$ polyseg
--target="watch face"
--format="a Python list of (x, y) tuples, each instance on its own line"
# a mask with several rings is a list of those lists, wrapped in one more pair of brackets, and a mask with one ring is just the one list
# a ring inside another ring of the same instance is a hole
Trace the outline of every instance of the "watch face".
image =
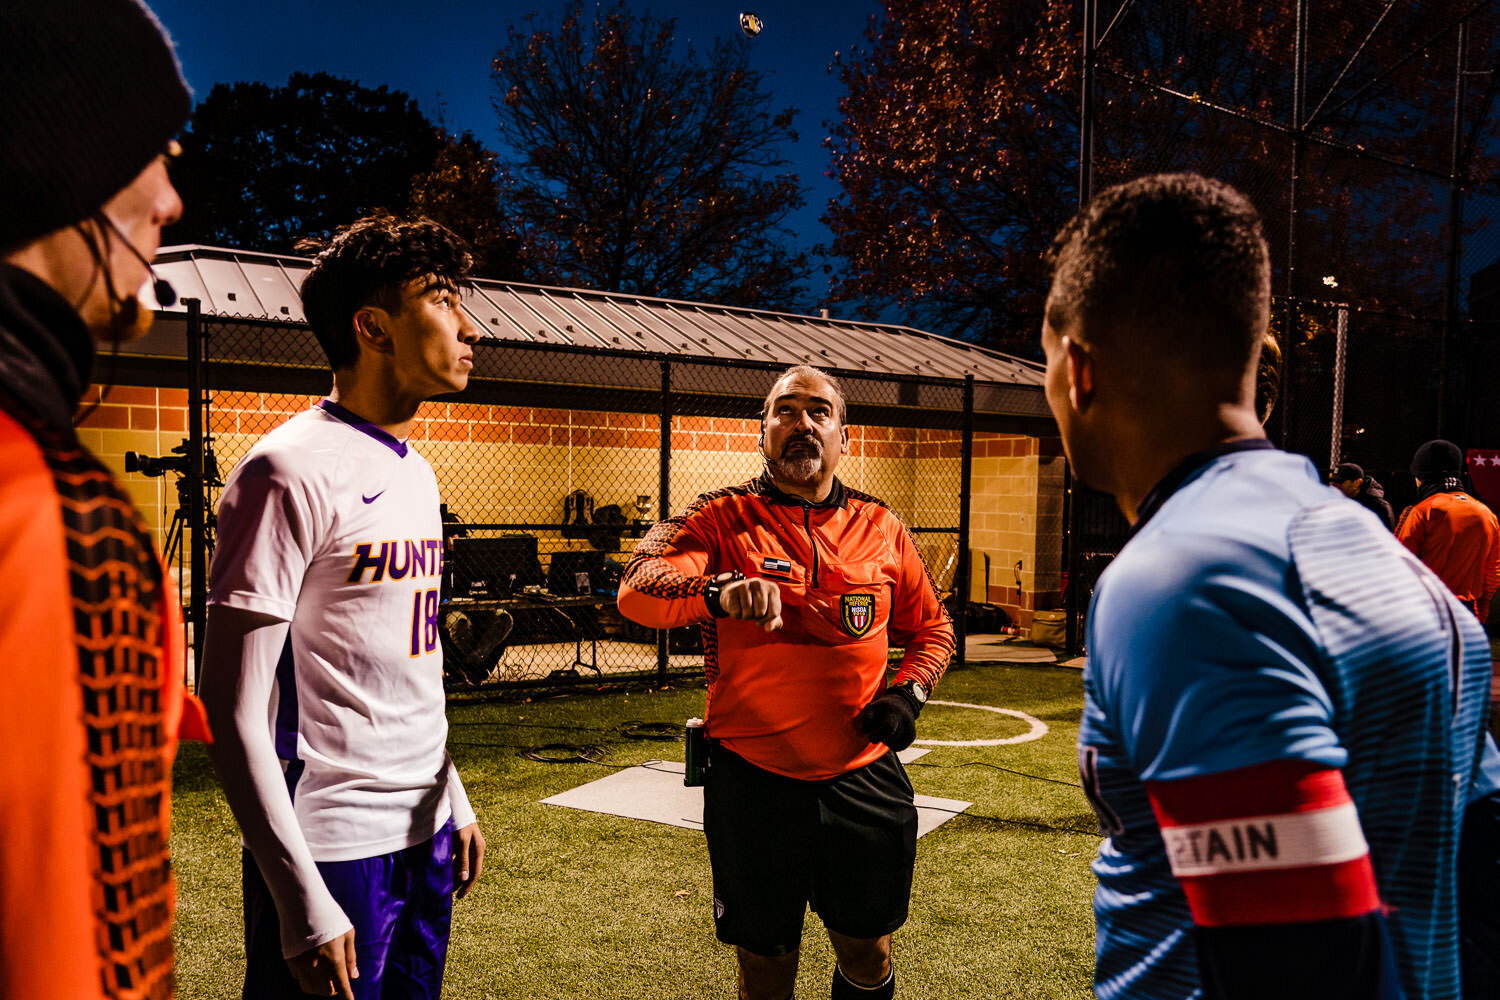
[(928, 699), (928, 694), (925, 688), (921, 684), (914, 682), (910, 682), (909, 687), (919, 704), (925, 704)]

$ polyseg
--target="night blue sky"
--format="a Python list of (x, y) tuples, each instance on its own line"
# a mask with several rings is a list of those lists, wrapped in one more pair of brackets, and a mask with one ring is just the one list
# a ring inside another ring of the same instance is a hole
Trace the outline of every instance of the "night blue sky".
[[(326, 71), (373, 88), (382, 84), (410, 93), (432, 119), (442, 118), (451, 130), (469, 129), (490, 147), (498, 149), (489, 65), (510, 24), (537, 10), (553, 24), (563, 4), (550, 0), (520, 3), (471, 0), (429, 0), (425, 3), (335, 0), (258, 0), (246, 3), (220, 3), (201, 0), (148, 0), (176, 41), (187, 79), (200, 100), (215, 83), (257, 80), (279, 85), (294, 71)], [(734, 0), (657, 0), (631, 4), (635, 10), (677, 19), (679, 38), (705, 51), (716, 36), (738, 35), (737, 14), (749, 8), (764, 18), (765, 31), (751, 43), (751, 65), (764, 74), (776, 108), (796, 106), (798, 143), (786, 151), (807, 192), (807, 206), (790, 219), (804, 249), (830, 238), (818, 218), (838, 187), (825, 176), (829, 161), (821, 143), (836, 115), (840, 86), (827, 71), (835, 53), (863, 43), (867, 20), (881, 8), (878, 0)], [(811, 290), (819, 298), (827, 287), (817, 259)]]

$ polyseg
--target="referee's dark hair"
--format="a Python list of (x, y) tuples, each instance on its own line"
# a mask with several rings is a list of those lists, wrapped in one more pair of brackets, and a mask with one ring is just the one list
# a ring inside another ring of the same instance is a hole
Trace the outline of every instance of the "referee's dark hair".
[(1054, 277), (1045, 315), (1053, 330), (1081, 338), (1090, 348), (1121, 355), (1122, 368), (1143, 379), (1160, 378), (1162, 368), (1212, 382), (1225, 392), (1236, 392), (1266, 333), (1270, 300), (1270, 259), (1259, 215), (1243, 194), (1226, 184), (1193, 173), (1145, 176), (1101, 191), (1061, 230), (1047, 256)]
[(428, 279), (459, 290), (468, 286), (473, 261), (465, 242), (446, 228), (428, 218), (404, 219), (384, 211), (364, 217), (335, 232), (330, 240), (307, 239), (297, 242), (297, 251), (317, 254), (300, 290), (304, 313), (335, 372), (352, 367), (359, 357), (353, 317), (360, 308), (373, 305), (393, 313), (400, 312), (402, 288), (413, 280)]

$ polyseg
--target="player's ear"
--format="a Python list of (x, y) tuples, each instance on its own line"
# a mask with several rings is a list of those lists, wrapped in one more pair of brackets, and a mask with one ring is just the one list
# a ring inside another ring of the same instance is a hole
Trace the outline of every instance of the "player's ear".
[(1093, 400), (1096, 381), (1096, 370), (1093, 356), (1090, 349), (1070, 336), (1063, 336), (1062, 347), (1065, 353), (1070, 405), (1079, 413), (1086, 412)]
[(387, 329), (389, 317), (384, 310), (371, 306), (357, 309), (352, 318), (352, 322), (356, 340), (362, 349), (384, 354), (392, 353), (393, 347)]

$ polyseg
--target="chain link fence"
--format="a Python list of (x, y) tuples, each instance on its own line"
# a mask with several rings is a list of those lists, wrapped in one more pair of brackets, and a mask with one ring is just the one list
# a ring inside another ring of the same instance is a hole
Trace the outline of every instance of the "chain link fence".
[[(1491, 3), (1451, 0), (1415, 5), (1359, 0), (1330, 5), (1294, 0), (1270, 7), (1170, 0), (1085, 1), (1081, 171), (1083, 194), (1147, 173), (1189, 170), (1225, 180), (1246, 193), (1262, 215), (1273, 263), (1272, 331), (1283, 351), (1281, 398), (1267, 426), (1273, 441), (1308, 456), (1325, 474), (1338, 461), (1356, 461), (1379, 480), (1397, 513), (1416, 496), (1408, 462), (1421, 442), (1442, 435), (1465, 447), (1500, 447), (1500, 389), (1492, 378), (1500, 329), (1500, 232), (1492, 224), (1500, 203), (1500, 138), (1494, 113), (1500, 62), (1500, 8)], [(1079, 644), (1091, 581), (1128, 533), (1107, 499), (1077, 488), (1070, 495), (1070, 636)]]
[[(680, 511), (700, 495), (759, 475), (758, 438), (764, 393), (785, 365), (680, 359), (480, 340), (469, 386), (462, 394), (422, 404), (409, 439), (435, 470), (443, 503), (446, 553), (440, 622), (448, 682), (455, 691), (494, 691), (700, 676), (703, 650), (698, 628), (652, 631), (623, 618), (614, 606), (621, 575), (636, 541), (659, 519)], [(837, 469), (845, 485), (883, 499), (907, 521), (940, 595), (949, 600), (963, 575), (965, 418), (972, 420), (972, 381), (828, 370), (840, 379), (848, 402), (849, 449)], [(321, 351), (308, 330), (258, 321), (202, 317), (207, 448), (224, 476), (267, 433), (326, 394), (331, 381)], [(210, 511), (221, 487), (207, 476)]]

